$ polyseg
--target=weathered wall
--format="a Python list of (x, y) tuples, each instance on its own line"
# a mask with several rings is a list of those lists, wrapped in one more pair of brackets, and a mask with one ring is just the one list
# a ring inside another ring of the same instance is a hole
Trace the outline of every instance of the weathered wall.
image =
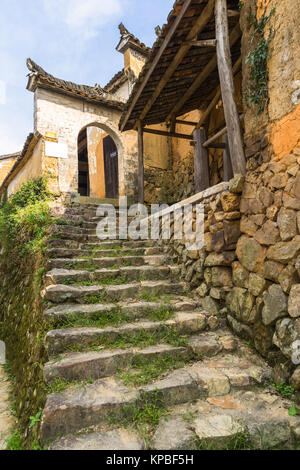
[(13, 157), (9, 156), (6, 158), (0, 158), (0, 186), (12, 168), (16, 160), (16, 157)]
[(43, 136), (48, 132), (56, 134), (58, 141), (67, 145), (68, 149), (68, 159), (58, 158), (59, 188), (61, 192), (78, 191), (78, 166), (77, 143), (78, 135), (83, 128), (93, 125), (99, 127), (110, 135), (117, 145), (119, 157), (119, 191), (120, 195), (127, 195), (135, 198), (137, 185), (137, 137), (136, 132), (132, 131), (121, 134), (118, 129), (118, 124), (120, 116), (120, 112), (103, 107), (86, 103), (81, 100), (69, 97), (49, 91), (37, 89), (35, 103), (36, 108), (35, 113), (35, 130), (38, 130)]
[[(300, 297), (299, 256), (300, 252), (299, 217), (300, 203), (299, 180), (300, 176), (299, 121), (299, 75), (300, 71), (299, 30), (295, 25), (300, 23), (300, 5), (298, 1), (285, 2), (274, 0), (258, 2), (257, 16), (259, 19), (267, 6), (267, 14), (275, 7), (274, 14), (265, 29), (266, 38), (272, 28), (268, 64), (268, 92), (269, 100), (263, 113), (259, 114), (254, 106), (244, 105), (245, 123), (245, 140), (247, 164), (247, 174), (241, 198), (240, 211), (242, 215), (240, 229), (242, 235), (238, 241), (236, 255), (238, 260), (232, 264), (233, 278), (233, 288), (226, 298), (227, 318), (233, 329), (239, 334), (252, 341), (257, 350), (270, 361), (274, 368), (274, 379), (278, 382), (288, 380), (297, 367), (297, 345), (300, 340)], [(255, 1), (246, 0), (242, 9), (241, 22), (243, 33), (242, 47), (243, 65), (243, 90), (245, 94), (249, 85), (249, 64), (244, 63), (249, 50), (251, 31), (249, 24), (249, 7), (255, 12)], [(300, 389), (299, 369), (294, 373), (291, 383), (295, 388)]]
[(14, 193), (26, 182), (31, 178), (37, 178), (42, 175), (42, 170), (43, 148), (43, 142), (41, 139), (36, 146), (34, 150), (32, 155), (25, 164), (8, 186), (7, 191), (8, 196)]

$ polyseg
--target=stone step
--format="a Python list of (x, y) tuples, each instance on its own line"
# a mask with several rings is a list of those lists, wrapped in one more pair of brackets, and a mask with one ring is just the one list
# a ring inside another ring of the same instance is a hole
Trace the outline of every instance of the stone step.
[(81, 206), (85, 206), (92, 207), (96, 209), (99, 205), (111, 205), (118, 209), (119, 206), (119, 199), (115, 198), (116, 199), (110, 198), (100, 198), (85, 196), (80, 196), (80, 204)]
[[(93, 243), (101, 241), (97, 235), (87, 234), (85, 237), (86, 243)], [(127, 240), (131, 242), (134, 242), (137, 241), (128, 236)], [(150, 237), (150, 232), (148, 235), (148, 239), (143, 239), (139, 241), (147, 242), (147, 241)]]
[(104, 241), (98, 240), (98, 242), (85, 244), (80, 248), (88, 250), (93, 250), (94, 248), (103, 249), (103, 250), (107, 249), (111, 249), (117, 247), (121, 247), (125, 249), (132, 248), (144, 248), (155, 247), (155, 241), (151, 240), (139, 240), (135, 241), (123, 240), (114, 240)]
[(100, 256), (107, 257), (135, 256), (161, 255), (161, 252), (158, 247), (140, 248), (132, 248), (116, 250), (86, 250), (82, 248), (59, 247), (57, 248), (51, 248), (47, 249), (46, 253), (49, 258), (53, 258), (94, 257), (102, 257)]
[[(114, 219), (100, 216), (95, 216), (93, 217), (88, 219), (84, 219), (83, 224), (82, 222), (82, 227), (88, 229), (96, 229), (97, 226), (99, 222), (103, 221), (105, 218), (105, 222), (110, 223), (115, 223)], [(116, 220), (116, 226), (119, 227), (120, 223), (119, 215), (117, 213)], [(130, 224), (134, 218), (135, 217), (128, 217), (127, 220), (127, 224)], [(122, 224), (124, 223), (122, 220)], [(126, 220), (125, 223), (126, 225)]]
[(293, 423), (287, 412), (287, 403), (277, 395), (256, 388), (252, 391), (232, 391), (227, 396), (210, 398), (198, 400), (192, 404), (177, 405), (168, 416), (162, 419), (149, 444), (150, 449), (175, 451), (182, 450), (256, 450), (289, 449), (296, 448), (293, 435), (296, 423)]
[(130, 420), (130, 407), (141, 407), (148, 403), (155, 403), (157, 399), (168, 407), (189, 402), (202, 398), (223, 396), (228, 394), (236, 387), (225, 374), (199, 362), (189, 366), (175, 370), (163, 378), (149, 385), (136, 389), (125, 387), (122, 382), (114, 377), (100, 379), (89, 385), (72, 387), (61, 393), (49, 395), (43, 412), (41, 428), (41, 434), (43, 442), (48, 442), (58, 437), (94, 426), (106, 423), (109, 415), (113, 413), (116, 418), (126, 411), (126, 415)]
[(173, 283), (166, 281), (142, 281), (129, 284), (113, 285), (109, 285), (104, 287), (99, 285), (91, 286), (53, 285), (49, 286), (43, 291), (45, 300), (55, 303), (63, 303), (69, 301), (81, 303), (96, 303), (97, 301), (94, 297), (99, 297), (100, 301), (117, 301), (127, 299), (133, 299), (139, 296), (161, 296), (174, 294), (183, 295), (186, 291), (186, 284), (181, 282)]
[(43, 412), (41, 426), (41, 439), (45, 444), (50, 442), (59, 436), (65, 435), (71, 432), (78, 431), (91, 426), (106, 422), (106, 417), (109, 412), (121, 413), (125, 406), (135, 403), (138, 398), (139, 394), (137, 390), (130, 389), (125, 386), (118, 380), (114, 378), (101, 379), (90, 385), (82, 387), (73, 387), (61, 393), (49, 395)]
[(79, 348), (83, 350), (100, 346), (105, 342), (113, 343), (111, 342), (123, 339), (135, 338), (139, 335), (152, 335), (157, 338), (156, 344), (161, 342), (160, 336), (165, 337), (171, 332), (176, 332), (181, 335), (194, 334), (203, 331), (208, 325), (206, 315), (201, 311), (197, 312), (179, 312), (175, 314), (174, 318), (163, 322), (143, 321), (139, 321), (135, 323), (126, 323), (119, 327), (115, 327), (99, 328), (95, 327), (69, 328), (58, 329), (49, 331), (46, 336), (45, 343), (49, 355), (52, 356)]
[(92, 433), (78, 436), (74, 436), (70, 435), (64, 438), (58, 440), (51, 445), (50, 450), (62, 451), (71, 450), (82, 450), (86, 451), (90, 450), (99, 451), (111, 450), (118, 451), (122, 451), (145, 450), (145, 444), (142, 438), (136, 433), (128, 429), (121, 428), (105, 432)]
[(172, 265), (173, 258), (167, 255), (139, 256), (108, 257), (98, 258), (96, 254), (94, 258), (59, 258), (49, 259), (47, 262), (47, 268), (50, 270), (55, 268), (84, 270), (91, 267), (95, 270), (101, 268), (106, 268), (126, 266), (141, 266), (145, 265), (154, 266)]
[(179, 275), (180, 269), (176, 266), (162, 266), (158, 267), (152, 266), (134, 266), (130, 267), (121, 267), (118, 269), (108, 269), (96, 270), (92, 272), (88, 271), (84, 271), (59, 269), (54, 269), (48, 272), (45, 279), (46, 286), (54, 284), (68, 284), (92, 282), (96, 283), (96, 281), (105, 284), (113, 284), (113, 280), (122, 280), (125, 282), (147, 280), (153, 281), (166, 279), (168, 277), (172, 279)]
[(199, 307), (199, 302), (185, 297), (174, 296), (167, 303), (159, 302), (136, 301), (134, 302), (122, 302), (107, 304), (63, 304), (47, 309), (44, 313), (46, 320), (58, 324), (75, 315), (86, 318), (94, 318), (99, 315), (118, 311), (122, 315), (127, 315), (133, 319), (141, 318), (141, 317), (150, 312), (159, 312), (163, 307), (167, 307), (169, 306), (178, 312), (183, 311), (187, 312), (195, 310)]
[(54, 360), (47, 363), (44, 367), (44, 378), (47, 384), (58, 378), (62, 378), (71, 382), (76, 380), (81, 381), (88, 381), (90, 378), (95, 380), (115, 375), (121, 369), (134, 365), (137, 361), (142, 359), (149, 360), (157, 358), (172, 358), (176, 359), (189, 360), (192, 355), (191, 351), (187, 348), (181, 347), (173, 347), (169, 345), (152, 346), (142, 349), (131, 348), (127, 349), (107, 350), (94, 351), (83, 353), (73, 353), (65, 354), (63, 358), (58, 361)]

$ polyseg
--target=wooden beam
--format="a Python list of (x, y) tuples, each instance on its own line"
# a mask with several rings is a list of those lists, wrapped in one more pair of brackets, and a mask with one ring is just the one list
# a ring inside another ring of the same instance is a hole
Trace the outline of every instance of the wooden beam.
[(143, 109), (138, 119), (138, 120), (143, 121), (155, 102), (170, 79), (192, 46), (190, 42), (193, 39), (202, 31), (213, 14), (214, 8), (215, 0), (210, 0), (206, 6), (203, 10), (200, 16), (193, 27), (188, 34), (186, 40), (187, 42), (180, 47), (172, 62), (167, 69), (157, 86), (153, 94)]
[(192, 0), (185, 0), (183, 5), (172, 26), (168, 32), (160, 48), (142, 82), (127, 112), (124, 120), (121, 127), (121, 131), (123, 131), (130, 116), (132, 112), (148, 81), (156, 67), (163, 53), (167, 47), (171, 40), (177, 28), (185, 14), (187, 10), (192, 2)]
[[(202, 126), (216, 106), (221, 97), (221, 89), (219, 85), (217, 92), (214, 97), (213, 99), (205, 111), (202, 115), (196, 127), (199, 128)], [(233, 75), (236, 75), (240, 68), (242, 63), (242, 60), (241, 55), (235, 63), (233, 69)]]
[(194, 154), (194, 176), (195, 192), (197, 193), (206, 189), (209, 187), (209, 173), (208, 150), (202, 145), (206, 140), (206, 133), (204, 129), (196, 129), (193, 133), (193, 137), (195, 141)]
[(138, 130), (138, 202), (142, 204), (144, 204), (144, 150), (143, 133), (143, 129), (141, 123), (139, 123)]
[(223, 163), (224, 181), (226, 182), (230, 181), (233, 177), (233, 172), (231, 160), (228, 137), (227, 133), (223, 135), (223, 143), (225, 144), (225, 148), (223, 154)]
[(176, 124), (180, 124), (190, 126), (196, 126), (197, 124), (196, 122), (192, 121), (187, 121), (176, 119), (175, 122)]
[(225, 149), (225, 147), (226, 147), (224, 143), (217, 143), (213, 142), (211, 143), (204, 148), (208, 148), (221, 149)]
[(184, 134), (173, 132), (164, 131), (153, 129), (147, 128), (143, 128), (143, 132), (146, 133), (148, 133), (158, 135), (169, 137), (179, 138), (189, 140), (193, 140), (193, 139), (192, 135)]
[(228, 9), (227, 13), (228, 17), (235, 17), (240, 16), (240, 12), (236, 10), (234, 10)]
[[(182, 108), (186, 102), (195, 92), (208, 77), (217, 66), (217, 58), (215, 55), (208, 63), (201, 72), (196, 79), (188, 89), (183, 96), (169, 114), (166, 120), (168, 123), (172, 118), (174, 116), (179, 115)], [(237, 24), (232, 31), (230, 35), (230, 43), (232, 47), (241, 36), (241, 32), (239, 24)]]
[(216, 43), (217, 43), (216, 39), (209, 39), (207, 40), (200, 40), (190, 41), (189, 43), (191, 47), (216, 47)]
[(236, 98), (232, 69), (228, 21), (227, 14), (227, 0), (216, 0), (216, 21), (217, 55), (219, 73), (225, 119), (227, 125), (229, 146), (234, 174), (245, 174), (246, 168), (246, 164), (244, 150), (241, 127)]
[(203, 145), (205, 147), (210, 147), (210, 144), (214, 142), (216, 140), (221, 137), (225, 134), (227, 133), (227, 127), (226, 127), (222, 129), (213, 136), (204, 142)]

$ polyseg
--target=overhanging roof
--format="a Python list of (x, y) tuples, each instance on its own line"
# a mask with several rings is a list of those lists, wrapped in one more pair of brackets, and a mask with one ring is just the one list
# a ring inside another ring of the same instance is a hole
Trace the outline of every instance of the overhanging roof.
[(37, 87), (53, 90), (60, 93), (75, 97), (80, 98), (93, 103), (99, 104), (122, 111), (124, 108), (124, 101), (105, 91), (99, 86), (92, 87), (84, 85), (80, 85), (54, 77), (54, 76), (48, 73), (31, 59), (27, 59), (27, 66), (30, 71), (27, 88), (30, 91), (35, 91)]
[[(168, 17), (167, 22), (163, 27), (160, 35), (153, 46), (151, 53), (134, 87), (120, 120), (120, 127), (122, 131), (133, 129), (136, 125), (137, 121), (141, 119), (143, 126), (169, 121), (171, 114), (175, 117), (199, 108), (204, 108), (213, 95), (219, 84), (219, 77), (218, 73), (215, 47), (201, 47), (190, 45), (172, 74), (163, 86), (162, 90), (154, 100), (153, 99), (167, 72), (175, 62), (181, 48), (192, 40), (202, 41), (215, 38), (215, 29), (214, 4), (213, 0), (176, 0), (173, 8)], [(230, 33), (233, 39), (231, 50), (233, 64), (240, 57), (241, 49), (239, 22), (239, 0), (228, 0), (227, 3), (230, 13), (228, 17)], [(199, 86), (190, 88), (201, 73), (205, 72), (207, 67), (211, 69), (209, 73)], [(208, 20), (199, 27), (201, 15), (208, 16)], [(183, 104), (178, 106), (189, 89), (189, 95)], [(196, 31), (198, 32), (191, 39), (191, 32)]]

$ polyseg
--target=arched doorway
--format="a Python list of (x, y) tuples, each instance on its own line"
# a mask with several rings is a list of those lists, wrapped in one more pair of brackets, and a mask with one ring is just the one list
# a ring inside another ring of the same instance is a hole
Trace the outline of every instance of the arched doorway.
[(102, 198), (117, 198), (119, 195), (119, 158), (118, 148), (114, 140), (106, 130), (96, 125), (89, 125), (80, 131), (78, 138), (78, 191), (81, 196), (86, 196)]
[(83, 129), (80, 133), (78, 137), (78, 191), (81, 196), (90, 196), (90, 184), (89, 169), (88, 150), (87, 133), (87, 129)]
[(103, 138), (103, 152), (104, 162), (105, 176), (105, 180), (106, 198), (117, 198), (119, 194), (119, 185), (118, 162), (118, 151), (115, 143), (109, 135)]

